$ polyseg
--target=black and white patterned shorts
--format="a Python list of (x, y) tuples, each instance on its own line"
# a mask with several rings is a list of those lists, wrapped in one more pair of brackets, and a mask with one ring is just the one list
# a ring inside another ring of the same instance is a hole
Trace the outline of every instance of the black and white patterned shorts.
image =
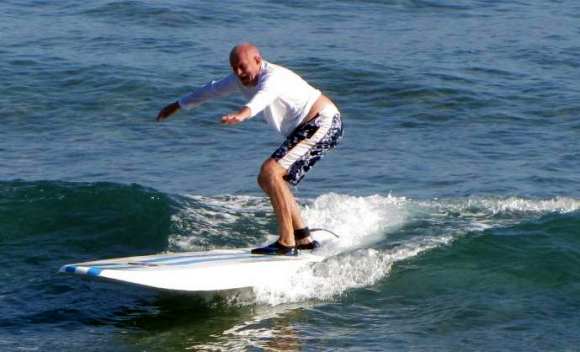
[(289, 172), (284, 178), (286, 181), (293, 185), (297, 185), (312, 167), (319, 160), (330, 150), (334, 148), (341, 141), (343, 132), (342, 122), (339, 111), (333, 107), (329, 107), (324, 109), (314, 118), (307, 123), (296, 128), (287, 138), (284, 142), (271, 156), (275, 160), (285, 169)]

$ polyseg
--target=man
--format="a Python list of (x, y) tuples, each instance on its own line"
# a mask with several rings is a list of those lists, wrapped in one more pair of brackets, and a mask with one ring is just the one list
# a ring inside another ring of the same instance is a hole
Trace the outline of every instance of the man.
[(163, 108), (157, 116), (157, 121), (162, 121), (181, 109), (191, 109), (210, 99), (225, 96), (237, 91), (242, 93), (249, 101), (237, 111), (221, 117), (221, 123), (228, 125), (235, 125), (261, 113), (268, 123), (287, 139), (262, 165), (258, 179), (258, 184), (269, 197), (277, 218), (279, 240), (265, 247), (253, 249), (252, 254), (281, 255), (297, 255), (297, 249), (316, 249), (320, 244), (311, 238), (310, 231), (302, 219), (299, 208), (287, 184), (297, 185), (306, 173), (328, 150), (333, 149), (342, 138), (342, 124), (339, 111), (330, 99), (311, 86), (295, 73), (285, 68), (265, 61), (256, 47), (248, 42), (234, 47), (230, 54), (230, 63), (233, 73), (219, 81), (213, 81)]

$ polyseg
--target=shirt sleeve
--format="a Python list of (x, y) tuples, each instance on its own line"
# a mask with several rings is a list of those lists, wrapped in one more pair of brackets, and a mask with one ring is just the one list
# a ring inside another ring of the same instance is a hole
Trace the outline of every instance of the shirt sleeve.
[(270, 79), (270, 81), (260, 87), (255, 95), (251, 98), (249, 102), (244, 105), (251, 109), (251, 118), (261, 112), (276, 99), (280, 95), (280, 91), (274, 81)]
[(236, 76), (232, 74), (219, 81), (212, 81), (188, 94), (181, 97), (178, 101), (180, 108), (185, 110), (189, 110), (200, 105), (205, 102), (214, 98), (222, 97), (230, 95), (238, 89), (238, 82)]

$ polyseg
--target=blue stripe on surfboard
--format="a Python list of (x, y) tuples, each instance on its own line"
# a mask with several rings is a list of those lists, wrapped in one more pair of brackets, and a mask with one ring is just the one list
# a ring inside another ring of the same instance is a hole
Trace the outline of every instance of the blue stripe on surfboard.
[(169, 263), (164, 265), (171, 266), (187, 265), (190, 264), (201, 263), (221, 261), (227, 262), (228, 261), (233, 261), (238, 260), (243, 262), (250, 261), (278, 261), (282, 260), (287, 259), (281, 256), (242, 256), (244, 257), (236, 256), (238, 257), (212, 258), (199, 258), (173, 263)]
[[(140, 265), (154, 264), (165, 265), (178, 265), (179, 263), (192, 260), (191, 258), (195, 258), (197, 260), (210, 260), (215, 258), (218, 259), (243, 258), (250, 255), (249, 251), (240, 253), (211, 254), (203, 255), (169, 255), (162, 257), (158, 257), (154, 259), (137, 260), (133, 261), (128, 261), (131, 257), (126, 258), (112, 259), (113, 260), (126, 259), (126, 262), (105, 262), (101, 264), (96, 264), (96, 262), (91, 262), (91, 264), (95, 264), (95, 266), (104, 267)], [(82, 265), (86, 263), (78, 263)]]
[(101, 274), (102, 270), (102, 269), (95, 267), (91, 267), (87, 272), (87, 274), (88, 276), (97, 277)]
[(75, 273), (78, 267), (87, 268), (93, 267), (103, 269), (110, 269), (131, 268), (135, 266), (122, 263), (111, 263), (99, 265), (90, 265), (89, 263), (85, 264), (83, 263), (79, 263), (74, 265), (69, 265), (65, 267), (64, 271), (68, 273)]
[(202, 260), (209, 259), (218, 258), (222, 258), (226, 259), (231, 257), (234, 258), (239, 258), (248, 255), (252, 255), (248, 252), (236, 253), (213, 254), (193, 255), (170, 255), (153, 259), (149, 259), (145, 260), (135, 261), (135, 263), (158, 263), (156, 264), (162, 263), (166, 261), (171, 262), (169, 261), (191, 260), (188, 258), (194, 258)]
[[(177, 258), (173, 257), (168, 257), (146, 260), (140, 260), (134, 261), (102, 263), (103, 264), (91, 263), (86, 263), (87, 265), (92, 264), (91, 266), (106, 268), (135, 267), (142, 267), (169, 266), (186, 264), (198, 261), (205, 262), (220, 260), (245, 259), (251, 257), (229, 254), (231, 255), (220, 255), (199, 257), (195, 256), (182, 256)], [(131, 259), (131, 257), (123, 259)], [(85, 263), (80, 263), (78, 264), (82, 265)]]
[[(103, 271), (101, 268), (95, 267), (89, 267), (89, 269), (83, 274), (85, 274), (89, 276), (98, 277), (101, 273)], [(65, 267), (64, 271), (67, 273), (76, 273), (79, 266), (71, 265)]]

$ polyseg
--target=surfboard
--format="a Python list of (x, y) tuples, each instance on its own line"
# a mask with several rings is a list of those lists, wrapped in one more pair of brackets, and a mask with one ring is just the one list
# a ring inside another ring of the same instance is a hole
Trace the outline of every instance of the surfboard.
[(80, 275), (86, 278), (140, 286), (169, 291), (192, 292), (207, 292), (257, 287), (272, 278), (278, 278), (285, 275), (290, 275), (306, 265), (322, 261), (325, 257), (316, 255), (316, 251), (301, 251), (298, 256), (286, 256), (252, 255), (248, 249), (231, 249), (213, 250), (202, 252), (193, 252), (171, 253), (145, 256), (118, 258), (65, 265), (60, 268), (61, 273)]

